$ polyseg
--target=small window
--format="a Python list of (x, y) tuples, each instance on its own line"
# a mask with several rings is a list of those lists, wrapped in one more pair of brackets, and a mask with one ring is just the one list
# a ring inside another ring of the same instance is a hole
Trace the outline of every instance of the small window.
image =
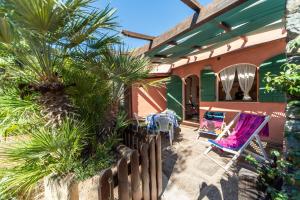
[(218, 93), (219, 101), (257, 101), (257, 69), (255, 65), (247, 64), (237, 64), (226, 68), (218, 74)]

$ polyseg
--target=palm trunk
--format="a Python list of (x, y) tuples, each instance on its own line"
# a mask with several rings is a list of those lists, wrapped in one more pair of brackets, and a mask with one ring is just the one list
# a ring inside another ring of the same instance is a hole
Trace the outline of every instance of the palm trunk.
[[(285, 136), (285, 152), (288, 159), (292, 162), (294, 167), (292, 170), (295, 174), (300, 168), (300, 109), (300, 98), (296, 96), (290, 96), (288, 99), (288, 104), (286, 110)], [(293, 41), (296, 37), (300, 35), (300, 0), (287, 0), (286, 13), (287, 42)], [(293, 63), (300, 64), (300, 57), (298, 51), (294, 52), (287, 52), (288, 62)], [(295, 187), (298, 191), (300, 188), (300, 180), (295, 180), (296, 182), (293, 187)]]

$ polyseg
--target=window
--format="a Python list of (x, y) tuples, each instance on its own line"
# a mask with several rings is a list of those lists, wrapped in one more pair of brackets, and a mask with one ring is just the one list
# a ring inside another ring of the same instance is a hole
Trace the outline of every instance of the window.
[(219, 101), (257, 101), (257, 69), (255, 65), (249, 64), (237, 64), (226, 68), (218, 74), (218, 93)]

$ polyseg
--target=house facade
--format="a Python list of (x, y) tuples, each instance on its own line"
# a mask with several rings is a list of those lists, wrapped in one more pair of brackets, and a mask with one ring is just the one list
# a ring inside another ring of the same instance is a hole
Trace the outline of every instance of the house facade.
[[(285, 62), (286, 33), (283, 26), (279, 25), (266, 29), (258, 28), (242, 36), (236, 37), (225, 41), (223, 40), (206, 47), (206, 49), (186, 56), (182, 56), (174, 62), (159, 63), (158, 60), (166, 60), (176, 54), (177, 43), (169, 43), (168, 47), (161, 50), (153, 56), (154, 60), (151, 73), (148, 81), (158, 80), (162, 80), (168, 77), (169, 79), (163, 87), (157, 87), (143, 88), (138, 85), (134, 85), (131, 90), (131, 112), (143, 117), (153, 113), (158, 113), (168, 109), (174, 110), (184, 123), (189, 125), (198, 126), (205, 111), (221, 111), (226, 112), (225, 122), (230, 122), (236, 113), (243, 112), (264, 115), (271, 115), (271, 120), (269, 123), (270, 136), (262, 139), (269, 142), (281, 144), (283, 140), (283, 133), (285, 118), (286, 97), (281, 91), (274, 91), (268, 92), (266, 89), (266, 74), (269, 72), (275, 74), (279, 73), (282, 66)], [(175, 48), (174, 53), (161, 55), (161, 52), (172, 52), (167, 48)], [(182, 52), (184, 46), (177, 52)], [(195, 46), (198, 47), (194, 39)]]

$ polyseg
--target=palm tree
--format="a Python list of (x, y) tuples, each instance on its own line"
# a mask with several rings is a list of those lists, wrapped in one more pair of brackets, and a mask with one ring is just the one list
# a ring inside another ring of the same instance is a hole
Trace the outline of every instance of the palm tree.
[(100, 11), (90, 6), (93, 0), (67, 0), (63, 1), (53, 0), (0, 0), (0, 45), (13, 55), (17, 64), (13, 71), (26, 71), (26, 75), (31, 77), (29, 82), (25, 82), (18, 85), (21, 90), (29, 90), (41, 93), (39, 101), (44, 108), (43, 113), (49, 124), (56, 124), (60, 122), (63, 117), (73, 113), (74, 109), (69, 102), (69, 98), (64, 91), (66, 86), (63, 82), (63, 78), (59, 76), (59, 71), (64, 65), (67, 59), (75, 55), (74, 52), (87, 46), (92, 43), (97, 43), (106, 46), (116, 41), (114, 37), (106, 36), (103, 30), (110, 30), (116, 27), (114, 20), (114, 10), (108, 7)]
[[(81, 171), (77, 168), (82, 168), (84, 172), (88, 162), (102, 162), (97, 155), (100, 151), (104, 163), (110, 164), (111, 157), (108, 153), (113, 143), (108, 137), (116, 132), (121, 121), (117, 114), (119, 105), (128, 86), (135, 82), (141, 82), (148, 74), (148, 59), (143, 57), (136, 57), (120, 45), (120, 39), (109, 30), (115, 31), (116, 26), (113, 9), (107, 7), (100, 11), (90, 6), (93, 0), (0, 0), (0, 49), (5, 49), (7, 63), (5, 67), (5, 74), (8, 78), (8, 86), (13, 88), (13, 96), (7, 93), (8, 98), (0, 98), (0, 122), (3, 116), (14, 123), (16, 118), (22, 118), (26, 122), (31, 120), (27, 114), (29, 112), (40, 118), (40, 112), (47, 120), (26, 129), (30, 141), (7, 147), (0, 147), (0, 189), (2, 176), (4, 181), (5, 189), (1, 189), (3, 193), (19, 194), (25, 192), (29, 193), (39, 180), (50, 173), (60, 176)], [(6, 170), (1, 163), (16, 161)], [(105, 146), (105, 142), (110, 144), (103, 150), (99, 151), (99, 146)], [(91, 164), (92, 168), (103, 166), (107, 167), (107, 165)], [(71, 153), (72, 157), (68, 158), (64, 155)], [(99, 137), (98, 133), (103, 133), (104, 137)], [(2, 94), (1, 88), (6, 86), (0, 85), (0, 94)], [(17, 110), (13, 116), (11, 110)], [(48, 127), (43, 124), (56, 125)], [(0, 123), (0, 133), (3, 128)]]

